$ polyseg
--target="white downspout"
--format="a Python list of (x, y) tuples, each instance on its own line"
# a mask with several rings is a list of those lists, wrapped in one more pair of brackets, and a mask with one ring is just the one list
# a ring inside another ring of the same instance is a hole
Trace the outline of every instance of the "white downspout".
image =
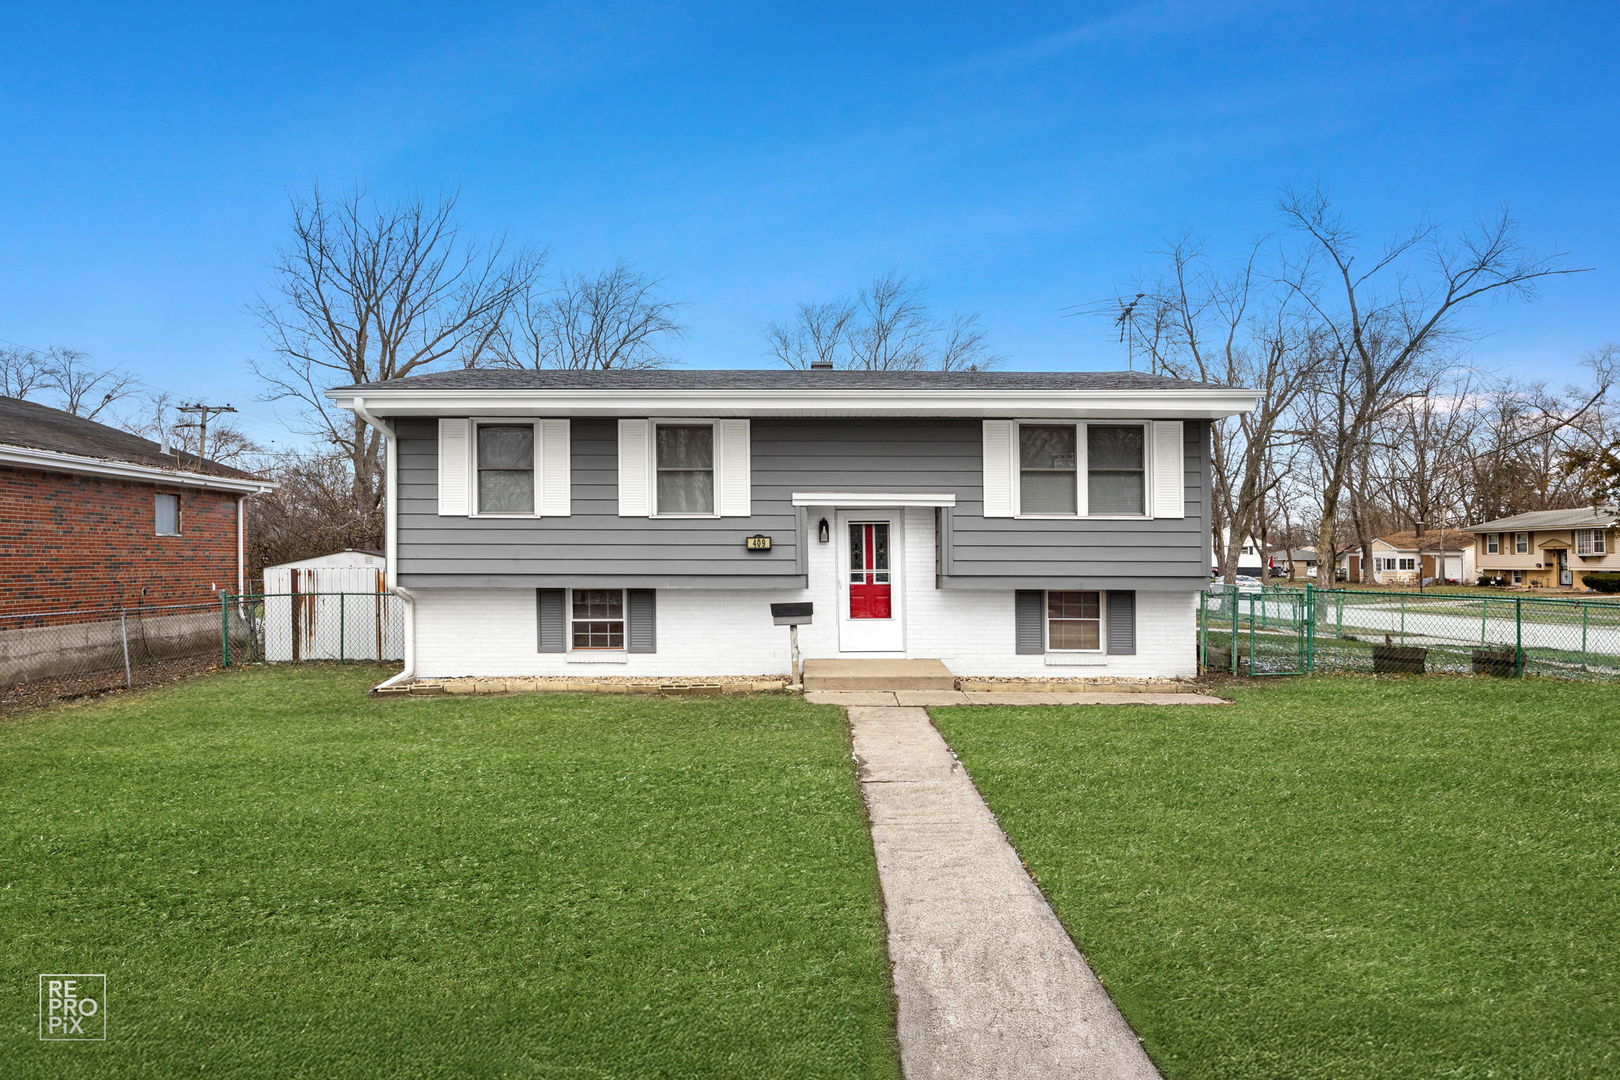
[(404, 647), (403, 670), (373, 688), (373, 693), (414, 679), (415, 657), (415, 596), (397, 583), (397, 538), (398, 520), (397, 497), (397, 444), (392, 432), (379, 418), (367, 410), (363, 396), (356, 396), (351, 407), (356, 415), (382, 435), (385, 442), (385, 526), (384, 547), (386, 563), (385, 582), (390, 591), (401, 598), (405, 605), (403, 619)]

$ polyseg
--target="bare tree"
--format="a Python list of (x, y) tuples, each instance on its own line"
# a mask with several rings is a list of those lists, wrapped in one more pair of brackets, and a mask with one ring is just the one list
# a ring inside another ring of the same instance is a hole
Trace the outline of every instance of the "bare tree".
[(765, 334), (771, 355), (789, 367), (808, 368), (817, 363), (841, 367), (850, 367), (848, 351), (849, 329), (857, 314), (853, 301), (836, 300), (817, 304), (799, 303), (794, 321), (768, 323)]
[(383, 516), (380, 507), (363, 508), (355, 504), (352, 492), (352, 461), (340, 447), (307, 451), (291, 451), (269, 456), (259, 462), (261, 473), (279, 482), (278, 488), (252, 500), (249, 560), (250, 576), (259, 576), (265, 566), (348, 548), (376, 548), (382, 546)]
[(380, 437), (363, 422), (347, 411), (331, 409), (322, 392), (330, 386), (400, 378), (442, 364), (476, 365), (488, 355), (511, 306), (530, 283), (539, 259), (526, 251), (508, 252), (500, 239), (483, 244), (464, 239), (455, 220), (455, 196), (383, 206), (359, 191), (331, 200), (317, 187), (310, 197), (292, 201), (292, 241), (273, 262), (274, 292), (251, 305), (277, 358), (254, 366), (268, 387), (266, 399), (292, 398), (304, 405), (308, 432), (343, 450), (352, 466), (351, 495), (357, 514), (371, 515), (380, 501)]
[(1215, 425), (1212, 433), (1213, 527), (1219, 573), (1228, 581), (1235, 581), (1241, 538), (1265, 535), (1267, 500), (1294, 468), (1287, 451), (1298, 435), (1288, 430), (1296, 403), (1315, 389), (1322, 362), (1315, 331), (1294, 291), (1270, 278), (1259, 266), (1260, 245), (1252, 246), (1246, 259), (1228, 274), (1214, 271), (1198, 245), (1185, 237), (1165, 250), (1166, 270), (1158, 280), (1144, 283), (1125, 325), (1133, 341), (1149, 355), (1153, 372), (1194, 380), (1247, 387), (1261, 391), (1256, 409)]
[(88, 355), (78, 350), (52, 347), (45, 356), (48, 386), (59, 396), (61, 409), (92, 420), (114, 403), (133, 394), (139, 386), (134, 376), (120, 370), (94, 368), (87, 363)]
[[(1284, 279), (1313, 313), (1326, 363), (1330, 408), (1311, 418), (1318, 440), (1322, 509), (1318, 546), (1325, 553), (1335, 545), (1333, 527), (1344, 501), (1366, 495), (1356, 468), (1367, 458), (1371, 434), (1386, 412), (1412, 392), (1434, 365), (1447, 363), (1469, 333), (1460, 316), (1475, 301), (1499, 293), (1529, 297), (1539, 279), (1580, 271), (1528, 252), (1518, 240), (1516, 223), (1506, 213), (1448, 240), (1433, 226), (1420, 226), (1362, 262), (1359, 235), (1344, 222), (1323, 194), (1290, 194), (1282, 201), (1281, 212), (1307, 245)], [(1365, 551), (1372, 538), (1364, 528), (1358, 538)], [(1363, 558), (1364, 580), (1371, 580), (1371, 559)]]
[(20, 347), (0, 347), (0, 396), (21, 399), (27, 399), (50, 386), (48, 371), (49, 364), (47, 358), (37, 350)]
[(767, 324), (764, 331), (769, 354), (790, 367), (807, 367), (816, 362), (863, 370), (906, 371), (929, 369), (948, 371), (984, 370), (996, 366), (1002, 359), (992, 352), (976, 314), (955, 314), (943, 325), (932, 315), (922, 287), (893, 271), (878, 276), (854, 296), (821, 303), (799, 303), (793, 321)]
[[(183, 414), (175, 411), (176, 398), (166, 390), (143, 395), (141, 411), (118, 420), (118, 426), (169, 447), (178, 462), (191, 462), (200, 466), (204, 453), (201, 430)], [(206, 455), (207, 460), (253, 471), (261, 464), (260, 459), (266, 452), (226, 416), (219, 416), (208, 425)]]
[(661, 368), (670, 361), (661, 348), (666, 341), (680, 337), (685, 328), (674, 318), (681, 304), (659, 295), (661, 282), (620, 263), (595, 275), (567, 275), (543, 291), (532, 284), (519, 294), (488, 353), (492, 364), (509, 367), (607, 370)]

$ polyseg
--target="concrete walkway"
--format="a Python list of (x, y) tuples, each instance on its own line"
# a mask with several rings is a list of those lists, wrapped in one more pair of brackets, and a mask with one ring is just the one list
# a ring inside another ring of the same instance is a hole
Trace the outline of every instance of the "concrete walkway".
[(1091, 1080), (1149, 1080), (1160, 1075), (1027, 874), (966, 773), (920, 707), (849, 706), (860, 783), (868, 809), (886, 912), (890, 958), (899, 1006), (898, 1034), (906, 1080)]
[(859, 691), (807, 691), (804, 698), (812, 704), (832, 704), (846, 707), (865, 706), (894, 706), (933, 707), (961, 705), (1229, 705), (1230, 701), (1205, 694), (1175, 692), (1171, 693), (1086, 691), (1043, 691), (965, 692), (953, 690), (863, 690)]

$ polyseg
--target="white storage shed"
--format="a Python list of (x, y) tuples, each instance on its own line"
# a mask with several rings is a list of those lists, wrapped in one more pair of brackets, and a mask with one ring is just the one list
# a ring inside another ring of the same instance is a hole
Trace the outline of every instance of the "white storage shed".
[(403, 658), (402, 601), (386, 589), (386, 556), (376, 551), (352, 549), (264, 568), (263, 627), (263, 656), (266, 661), (335, 660), (394, 660)]

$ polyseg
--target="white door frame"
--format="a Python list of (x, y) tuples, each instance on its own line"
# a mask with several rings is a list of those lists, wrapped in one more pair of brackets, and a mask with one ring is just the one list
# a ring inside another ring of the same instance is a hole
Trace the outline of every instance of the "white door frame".
[[(837, 549), (836, 553), (838, 650), (843, 655), (905, 655), (904, 599), (905, 544), (903, 511), (897, 508), (836, 510)], [(852, 523), (887, 522), (889, 527), (890, 619), (850, 619), (849, 614), (850, 554), (849, 527)]]

